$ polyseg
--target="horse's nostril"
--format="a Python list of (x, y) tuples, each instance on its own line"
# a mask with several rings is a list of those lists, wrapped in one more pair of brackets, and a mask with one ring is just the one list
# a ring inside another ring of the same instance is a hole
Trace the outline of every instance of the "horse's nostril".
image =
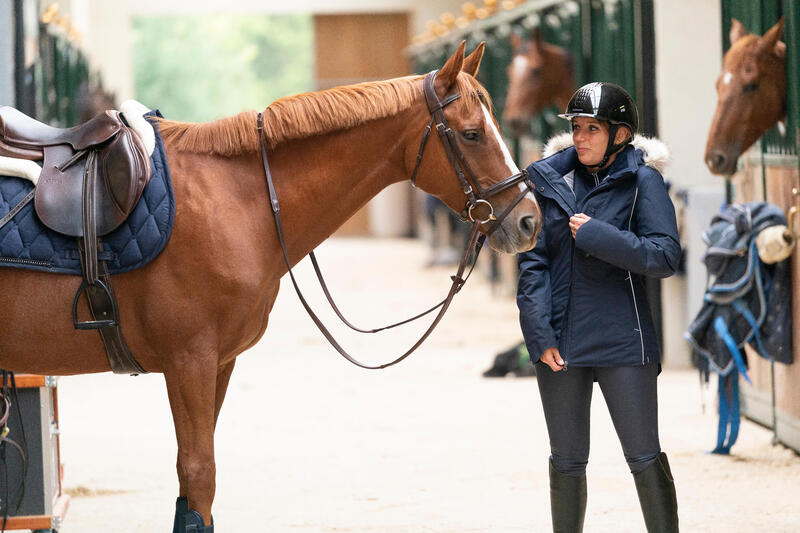
[(727, 159), (726, 155), (722, 152), (713, 152), (708, 155), (706, 162), (709, 168), (713, 171), (718, 171), (724, 168), (727, 163)]

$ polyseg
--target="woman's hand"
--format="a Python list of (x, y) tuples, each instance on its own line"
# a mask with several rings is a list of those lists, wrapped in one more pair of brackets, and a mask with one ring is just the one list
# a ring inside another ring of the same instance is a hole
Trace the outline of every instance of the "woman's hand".
[(554, 347), (546, 349), (542, 354), (539, 360), (546, 364), (555, 372), (562, 370), (565, 364), (563, 360), (560, 355), (558, 348)]
[(575, 238), (576, 233), (581, 226), (585, 223), (592, 218), (582, 213), (577, 213), (570, 218), (569, 223), (570, 230), (573, 238)]

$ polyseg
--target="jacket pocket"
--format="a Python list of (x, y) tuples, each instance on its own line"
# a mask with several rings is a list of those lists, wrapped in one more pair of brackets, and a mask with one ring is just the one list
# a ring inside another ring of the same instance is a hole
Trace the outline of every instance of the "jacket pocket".
[(570, 352), (566, 355), (592, 358), (593, 363), (601, 364), (605, 361), (623, 356), (629, 357), (635, 355), (632, 361), (640, 359), (641, 343), (640, 326), (636, 316), (635, 306), (629, 280), (625, 279), (626, 271), (621, 279), (577, 279), (573, 287), (573, 305), (570, 311), (572, 313), (568, 344)]
[(575, 264), (575, 268), (578, 275), (588, 280), (597, 282), (610, 281), (617, 281), (621, 282), (627, 279), (628, 272), (607, 262), (597, 258), (586, 252), (576, 248)]

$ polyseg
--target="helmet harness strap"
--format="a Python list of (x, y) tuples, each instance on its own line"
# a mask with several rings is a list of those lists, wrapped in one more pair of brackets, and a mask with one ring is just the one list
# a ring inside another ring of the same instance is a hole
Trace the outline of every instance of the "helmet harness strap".
[(616, 135), (621, 125), (619, 124), (608, 122), (609, 126), (609, 136), (606, 150), (603, 159), (597, 165), (587, 166), (590, 169), (596, 169), (598, 170), (604, 168), (607, 164), (610, 157), (620, 151), (631, 142), (631, 138), (629, 135), (622, 143), (615, 144)]

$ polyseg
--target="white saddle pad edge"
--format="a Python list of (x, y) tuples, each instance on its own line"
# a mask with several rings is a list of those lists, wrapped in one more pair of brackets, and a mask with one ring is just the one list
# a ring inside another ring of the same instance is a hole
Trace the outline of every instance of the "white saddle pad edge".
[(150, 111), (150, 109), (138, 101), (130, 99), (123, 102), (120, 106), (120, 111), (130, 126), (137, 134), (142, 141), (146, 148), (149, 156), (152, 156), (155, 146), (155, 134), (152, 125), (142, 116)]
[(35, 187), (38, 182), (42, 169), (36, 162), (29, 160), (0, 156), (0, 176), (11, 176), (26, 179), (32, 182)]

